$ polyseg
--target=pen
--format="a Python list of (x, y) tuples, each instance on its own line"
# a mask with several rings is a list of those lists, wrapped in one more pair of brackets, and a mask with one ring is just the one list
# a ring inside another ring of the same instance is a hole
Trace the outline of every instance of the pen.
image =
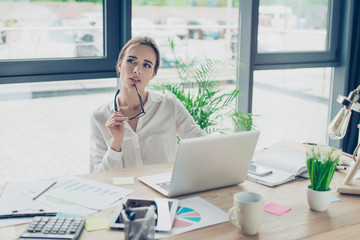
[(125, 206), (125, 204), (123, 204), (123, 210), (125, 211), (127, 218), (131, 221), (135, 220), (136, 216), (136, 213), (132, 211)]
[(56, 181), (54, 181), (54, 182), (42, 191), (33, 198), (33, 200), (37, 199), (39, 197), (53, 186), (58, 182)]

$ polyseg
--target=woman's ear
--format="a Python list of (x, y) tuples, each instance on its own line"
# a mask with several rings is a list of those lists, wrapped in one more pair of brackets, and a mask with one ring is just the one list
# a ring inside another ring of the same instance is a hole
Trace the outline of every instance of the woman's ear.
[(154, 72), (150, 80), (152, 80), (156, 75), (156, 73)]

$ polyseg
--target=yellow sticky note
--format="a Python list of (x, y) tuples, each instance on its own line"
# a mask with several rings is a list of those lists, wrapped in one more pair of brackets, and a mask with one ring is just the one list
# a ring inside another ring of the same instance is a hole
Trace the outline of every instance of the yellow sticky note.
[(135, 184), (134, 179), (134, 177), (113, 177), (113, 184), (123, 185), (124, 184)]
[(101, 218), (87, 219), (85, 223), (85, 227), (87, 231), (95, 231), (100, 230), (109, 229), (108, 223), (108, 219), (104, 217), (105, 218)]

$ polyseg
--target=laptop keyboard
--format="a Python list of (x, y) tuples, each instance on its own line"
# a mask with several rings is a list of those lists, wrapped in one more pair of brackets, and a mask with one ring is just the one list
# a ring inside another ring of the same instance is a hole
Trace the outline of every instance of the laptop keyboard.
[(169, 191), (170, 187), (170, 182), (165, 182), (161, 183), (157, 183), (158, 186), (166, 190), (167, 191)]

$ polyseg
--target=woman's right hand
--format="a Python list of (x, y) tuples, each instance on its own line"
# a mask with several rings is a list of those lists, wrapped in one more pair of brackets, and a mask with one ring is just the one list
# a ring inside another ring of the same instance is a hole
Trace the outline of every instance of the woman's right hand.
[(110, 146), (113, 150), (118, 152), (121, 151), (121, 147), (124, 135), (125, 129), (124, 124), (126, 123), (124, 122), (128, 120), (128, 117), (126, 117), (119, 111), (117, 111), (112, 114), (110, 118), (106, 121), (105, 126), (109, 132), (111, 134), (112, 138), (110, 145)]

